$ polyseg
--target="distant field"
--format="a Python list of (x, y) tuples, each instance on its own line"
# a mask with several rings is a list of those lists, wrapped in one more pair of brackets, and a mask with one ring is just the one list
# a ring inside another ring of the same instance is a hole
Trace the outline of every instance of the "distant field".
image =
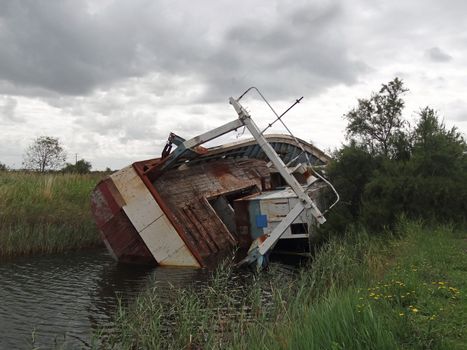
[(100, 241), (97, 230), (91, 216), (90, 207), (90, 193), (99, 180), (104, 176), (100, 174), (79, 175), (71, 174), (47, 174), (12, 172), (0, 172), (0, 258), (29, 254), (58, 252), (99, 245)]

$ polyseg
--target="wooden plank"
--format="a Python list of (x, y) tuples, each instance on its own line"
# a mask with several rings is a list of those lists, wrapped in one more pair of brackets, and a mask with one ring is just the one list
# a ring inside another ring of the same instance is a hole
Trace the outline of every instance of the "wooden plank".
[(133, 167), (129, 166), (110, 176), (125, 202), (123, 209), (138, 233), (151, 253), (159, 264), (170, 262), (171, 265), (182, 266), (191, 266), (200, 267), (200, 266), (161, 209), (150, 192)]
[(163, 215), (158, 219), (143, 230), (140, 233), (148, 248), (160, 265), (186, 266), (201, 267), (188, 249), (168, 219)]
[(111, 178), (121, 195), (126, 204), (123, 207), (125, 212), (132, 222), (138, 232), (141, 231), (164, 214), (132, 166), (129, 166), (111, 175)]

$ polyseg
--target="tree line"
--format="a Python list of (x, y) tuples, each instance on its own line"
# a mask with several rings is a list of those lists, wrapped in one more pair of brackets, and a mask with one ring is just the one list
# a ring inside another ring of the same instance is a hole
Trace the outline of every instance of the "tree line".
[[(53, 171), (60, 171), (66, 173), (74, 173), (83, 174), (90, 173), (92, 168), (91, 162), (84, 159), (77, 160), (74, 164), (66, 162), (66, 153), (58, 138), (47, 136), (40, 136), (34, 140), (28, 148), (23, 156), (23, 168), (26, 170), (34, 171), (42, 173)], [(8, 167), (4, 164), (0, 162), (0, 171), (7, 171)], [(110, 171), (109, 167), (106, 171)]]
[[(327, 174), (340, 194), (342, 201), (328, 214), (328, 222), (322, 229), (338, 232), (345, 232), (348, 225), (356, 222), (361, 223), (369, 228), (379, 230), (393, 227), (400, 215), (437, 221), (466, 222), (467, 204), (467, 143), (456, 127), (447, 128), (435, 110), (427, 106), (420, 109), (415, 125), (410, 125), (402, 115), (405, 104), (403, 97), (407, 90), (402, 80), (396, 77), (387, 84), (383, 84), (378, 92), (374, 93), (368, 98), (358, 100), (357, 106), (344, 115), (348, 123), (346, 129), (346, 143), (333, 153), (333, 159), (327, 169)], [(91, 163), (82, 159), (73, 164), (65, 163), (66, 155), (58, 139), (42, 135), (34, 141), (26, 151), (23, 163), (26, 169), (42, 172), (53, 170), (61, 170), (66, 172), (85, 173), (91, 171)], [(5, 166), (0, 163), (0, 170), (6, 170)]]
[(467, 143), (456, 127), (447, 128), (435, 110), (429, 107), (424, 107), (419, 110), (416, 123), (412, 126), (402, 116), (405, 103), (403, 97), (407, 91), (402, 80), (396, 77), (367, 99), (359, 99), (356, 107), (344, 115), (348, 123), (346, 129), (346, 143), (339, 149), (334, 152), (333, 160), (327, 170), (328, 174), (341, 196), (341, 202), (330, 214), (326, 230), (343, 233), (349, 224), (358, 222), (373, 230), (380, 230), (393, 227), (397, 222), (397, 218), (402, 215), (427, 221), (466, 223), (467, 203)]

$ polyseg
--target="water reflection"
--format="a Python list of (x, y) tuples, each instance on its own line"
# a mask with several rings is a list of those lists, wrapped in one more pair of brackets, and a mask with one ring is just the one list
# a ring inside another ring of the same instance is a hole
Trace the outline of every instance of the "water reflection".
[(90, 343), (92, 331), (110, 322), (115, 310), (118, 296), (126, 300), (132, 299), (155, 279), (162, 290), (170, 286), (181, 287), (199, 281), (206, 281), (208, 273), (204, 270), (176, 268), (151, 268), (136, 266), (119, 265), (104, 251), (96, 251), (23, 258), (0, 264), (0, 349), (30, 348), (34, 337), (36, 346), (50, 348), (57, 344), (70, 349), (86, 347)]

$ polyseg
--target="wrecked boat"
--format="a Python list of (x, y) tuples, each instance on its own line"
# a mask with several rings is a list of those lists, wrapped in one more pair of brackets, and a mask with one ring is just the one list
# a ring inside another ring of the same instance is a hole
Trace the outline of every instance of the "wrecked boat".
[[(238, 118), (217, 128), (188, 140), (171, 133), (160, 158), (138, 161), (114, 173), (100, 182), (91, 195), (92, 212), (106, 246), (115, 259), (121, 262), (173, 266), (209, 267), (219, 258), (236, 247), (250, 248), (243, 262), (264, 266), (269, 251), (281, 240), (291, 240), (308, 239), (318, 225), (324, 223), (322, 196), (324, 188), (332, 185), (314, 169), (327, 165), (329, 158), (326, 154), (310, 144), (292, 135), (264, 135), (240, 103), (243, 94), (239, 99), (230, 98), (230, 102), (238, 114)], [(244, 126), (253, 135), (252, 139), (232, 143), (206, 149), (200, 145)], [(283, 114), (279, 115), (271, 108), (281, 123)]]

